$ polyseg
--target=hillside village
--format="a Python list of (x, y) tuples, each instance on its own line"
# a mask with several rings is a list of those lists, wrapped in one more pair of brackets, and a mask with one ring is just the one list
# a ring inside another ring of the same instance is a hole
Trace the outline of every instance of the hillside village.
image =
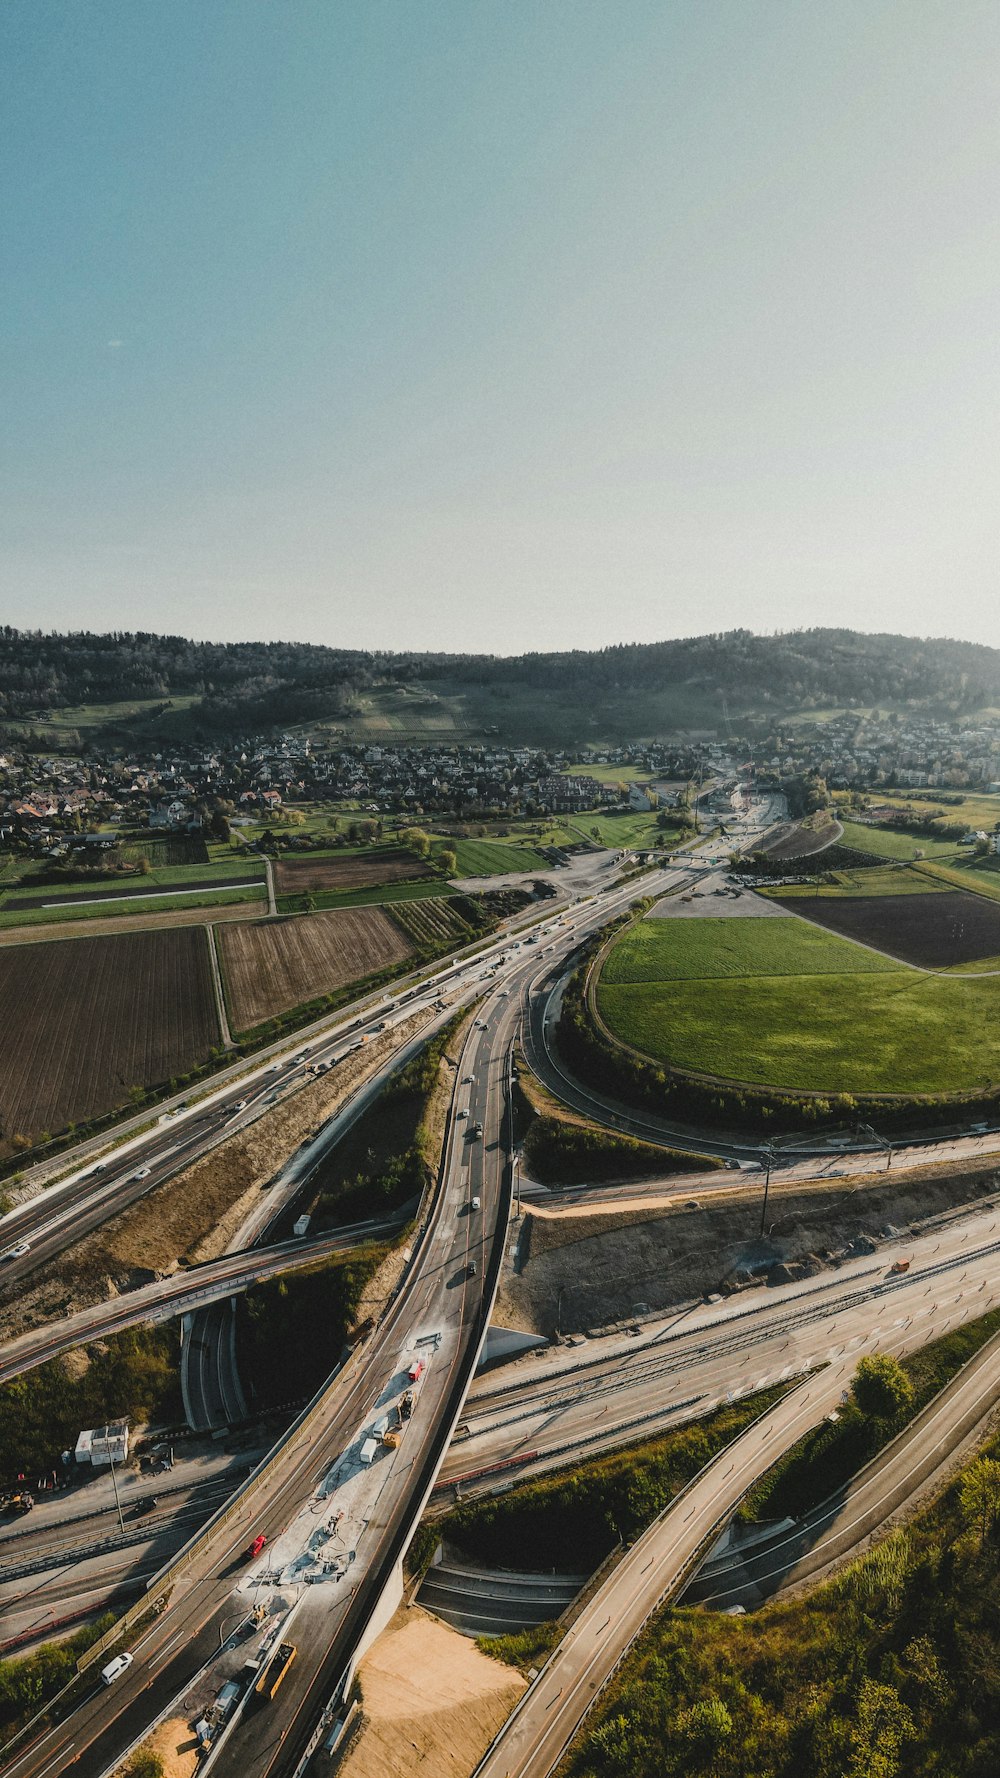
[(221, 811), (229, 827), (278, 818), (287, 805), (305, 802), (353, 807), (368, 815), (451, 816), (458, 819), (547, 817), (610, 805), (642, 810), (677, 794), (648, 788), (703, 780), (734, 756), (748, 761), (763, 784), (808, 777), (833, 790), (867, 791), (918, 786), (945, 791), (1000, 788), (1000, 722), (983, 718), (946, 721), (917, 715), (842, 713), (825, 720), (787, 720), (748, 734), (692, 734), (661, 742), (642, 741), (596, 750), (583, 762), (564, 752), (493, 744), (346, 744), (295, 732), (138, 749), (94, 740), (73, 754), (9, 745), (0, 756), (0, 839), (32, 849), (49, 847), (61, 836), (113, 823), (176, 830), (199, 828)]

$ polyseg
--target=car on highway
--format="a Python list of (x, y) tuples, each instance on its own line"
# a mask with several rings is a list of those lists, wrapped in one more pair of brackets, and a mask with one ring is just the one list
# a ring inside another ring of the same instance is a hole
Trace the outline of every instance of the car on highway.
[(478, 1262), (474, 1259), (468, 1262), (467, 1275), (470, 1277), (476, 1276), (478, 1272)]
[(474, 1075), (468, 1074), (462, 1078), (462, 1084), (466, 1085), (470, 1085), (474, 1084)]
[(475, 1194), (471, 1199), (471, 1210), (475, 1212), (480, 1210), (481, 1206), (481, 1197)]
[(467, 1108), (459, 1108), (456, 1113), (456, 1119), (466, 1119), (469, 1114)]
[(267, 1542), (267, 1536), (263, 1533), (259, 1533), (254, 1539), (245, 1551), (245, 1560), (250, 1561), (256, 1559), (260, 1554), (264, 1548)]
[(12, 1246), (0, 1255), (0, 1261), (12, 1261), (23, 1257), (31, 1251), (31, 1242), (21, 1241)]
[(232, 1109), (236, 1112), (239, 1112), (245, 1110), (249, 1102), (244, 1098), (237, 1101)]
[(151, 1171), (150, 1167), (143, 1167), (134, 1171), (131, 1176), (133, 1180), (142, 1180), (149, 1176)]
[(117, 1656), (102, 1669), (100, 1675), (102, 1682), (109, 1687), (117, 1679), (134, 1663), (132, 1653), (124, 1652)]
[(477, 1121), (475, 1124), (472, 1132), (474, 1137), (481, 1137), (483, 1134), (483, 1126), (481, 1122)]
[(298, 1054), (292, 1058), (291, 1066), (298, 1066), (303, 1064), (306, 1059), (305, 1052)]

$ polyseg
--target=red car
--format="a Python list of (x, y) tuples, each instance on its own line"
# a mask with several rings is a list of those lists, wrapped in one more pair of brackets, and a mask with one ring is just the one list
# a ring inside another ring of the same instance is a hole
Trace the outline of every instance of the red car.
[(255, 1538), (246, 1551), (246, 1559), (249, 1561), (254, 1559), (261, 1553), (267, 1542), (266, 1534), (260, 1533)]

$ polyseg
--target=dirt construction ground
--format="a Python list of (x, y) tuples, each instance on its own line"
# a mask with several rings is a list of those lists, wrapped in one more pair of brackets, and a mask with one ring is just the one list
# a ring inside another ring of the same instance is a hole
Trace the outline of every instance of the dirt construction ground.
[(259, 1200), (260, 1186), (272, 1177), (304, 1138), (314, 1132), (374, 1069), (399, 1039), (417, 1031), (425, 1019), (421, 1014), (345, 1059), (333, 1074), (321, 1076), (162, 1186), (84, 1238), (77, 1245), (32, 1273), (26, 1287), (13, 1285), (0, 1292), (0, 1339), (9, 1337), (87, 1305), (105, 1300), (159, 1275), (174, 1271), (182, 1261), (192, 1264), (221, 1255)]
[(400, 1610), (363, 1660), (359, 1672), (365, 1724), (337, 1769), (342, 1778), (411, 1778), (415, 1771), (429, 1778), (467, 1778), (528, 1683), (518, 1672), (480, 1653), (474, 1643), (418, 1607)]
[[(505, 1327), (551, 1336), (558, 1323), (564, 1333), (581, 1332), (642, 1312), (668, 1308), (714, 1290), (732, 1288), (752, 1267), (770, 1262), (803, 1263), (810, 1269), (823, 1270), (825, 1250), (838, 1250), (862, 1234), (876, 1237), (890, 1224), (904, 1231), (914, 1222), (997, 1191), (996, 1166), (977, 1162), (974, 1167), (929, 1177), (895, 1176), (893, 1183), (844, 1180), (840, 1189), (771, 1186), (768, 1238), (759, 1238), (760, 1187), (743, 1186), (731, 1197), (697, 1208), (624, 1210), (620, 1213), (538, 1216), (526, 1211), (504, 1269), (494, 1319)], [(634, 1189), (622, 1188), (623, 1199), (635, 1195)]]

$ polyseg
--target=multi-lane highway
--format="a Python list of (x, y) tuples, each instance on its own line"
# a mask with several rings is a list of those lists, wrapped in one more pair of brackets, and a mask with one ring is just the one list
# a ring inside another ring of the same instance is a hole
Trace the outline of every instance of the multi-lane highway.
[[(456, 1113), (440, 1190), (430, 1221), (415, 1248), (408, 1277), (379, 1327), (247, 1502), (203, 1541), (164, 1613), (143, 1642), (142, 1656), (112, 1691), (96, 1687), (44, 1741), (15, 1756), (9, 1768), (18, 1777), (72, 1767), (84, 1775), (103, 1773), (161, 1708), (186, 1687), (217, 1644), (219, 1625), (231, 1611), (241, 1549), (259, 1527), (272, 1537), (290, 1524), (357, 1444), (368, 1414), (401, 1375), (402, 1361), (420, 1339), (435, 1345), (404, 1445), (385, 1470), (385, 1482), (356, 1546), (342, 1610), (330, 1612), (337, 1581), (314, 1610), (300, 1606), (295, 1633), (304, 1637), (294, 1675), (267, 1719), (269, 1735), (252, 1734), (255, 1772), (286, 1771), (293, 1749), (305, 1744), (317, 1714), (375, 1607), (386, 1567), (411, 1531), (472, 1370), (486, 1316), (498, 1244), (506, 1225), (507, 1143), (502, 1140), (503, 1088), (517, 1017), (516, 994), (550, 966), (542, 957), (571, 950), (582, 934), (625, 905), (636, 891), (626, 887), (544, 923), (544, 943), (522, 945), (510, 938), (487, 947), (477, 960), (438, 973), (432, 985), (411, 995), (400, 1014), (447, 992), (451, 1006), (486, 996), (461, 1058), (456, 1086)], [(483, 1139), (464, 1133), (483, 1124)]]
[[(918, 1348), (949, 1328), (987, 1312), (999, 1295), (1000, 1217), (995, 1207), (887, 1244), (884, 1251), (795, 1284), (744, 1291), (725, 1303), (701, 1304), (644, 1322), (642, 1334), (616, 1333), (529, 1355), (473, 1384), (462, 1419), (464, 1438), (451, 1447), (441, 1471), (441, 1482), (467, 1477), (463, 1493), (482, 1491), (495, 1483), (495, 1466), (516, 1463), (517, 1474), (538, 1473), (557, 1464), (704, 1414), (714, 1405), (831, 1362), (856, 1361), (866, 1351), (906, 1352)], [(907, 1273), (892, 1276), (891, 1263), (903, 1256), (911, 1261)]]
[[(221, 1632), (241, 1602), (260, 1595), (295, 1606), (296, 1663), (264, 1715), (239, 1716), (213, 1763), (244, 1778), (284, 1778), (300, 1768), (324, 1705), (361, 1641), (434, 1477), (467, 1387), (485, 1326), (506, 1228), (509, 1187), (505, 1084), (521, 1005), (549, 973), (559, 974), (579, 941), (643, 891), (643, 880), (619, 887), (609, 878), (609, 889), (566, 913), (551, 912), (527, 943), (508, 935), (397, 994), (390, 1020), (427, 1012), (423, 1036), (460, 1006), (482, 1001), (459, 1058), (446, 1154), (439, 1189), (401, 1286), (376, 1330), (290, 1435), (277, 1458), (194, 1547), (180, 1576), (162, 1583), (168, 1606), (138, 1640), (134, 1665), (112, 1689), (94, 1686), (33, 1743), (13, 1754), (11, 1778), (49, 1778), (69, 1769), (94, 1778), (111, 1768), (160, 1711), (185, 1698), (197, 1676), (210, 1672)], [(682, 1411), (689, 1396), (708, 1402), (830, 1359), (826, 1379), (849, 1370), (865, 1347), (919, 1345), (952, 1317), (980, 1312), (999, 1245), (977, 1230), (961, 1276), (953, 1244), (963, 1233), (943, 1235), (907, 1278), (888, 1286), (861, 1265), (761, 1301), (705, 1309), (643, 1341), (558, 1357), (534, 1378), (526, 1367), (510, 1377), (524, 1400), (489, 1401), (489, 1388), (475, 1394), (469, 1412), (480, 1420), (458, 1452), (462, 1469), (532, 1448), (543, 1452), (558, 1439), (573, 1449)], [(193, 1120), (237, 1113), (234, 1100), (271, 1087), (261, 1068), (145, 1140), (155, 1165), (169, 1171), (186, 1140), (183, 1165), (200, 1137)], [(416, 1355), (422, 1362), (412, 1417), (396, 1452), (380, 1447), (370, 1465), (360, 1455), (377, 1416), (400, 1399)], [(258, 1530), (268, 1535), (270, 1552), (246, 1576), (240, 1554)], [(351, 1040), (349, 1018), (323, 1028), (328, 1054)], [(605, 1640), (608, 1647), (646, 1596), (641, 1587)], [(691, 861), (657, 880), (672, 887), (700, 865)], [(709, 1489), (703, 1512), (718, 1511), (722, 1495)], [(60, 1214), (59, 1189), (47, 1195), (49, 1213)], [(317, 1556), (334, 1539), (335, 1558)], [(790, 1435), (799, 1406), (782, 1425)]]

